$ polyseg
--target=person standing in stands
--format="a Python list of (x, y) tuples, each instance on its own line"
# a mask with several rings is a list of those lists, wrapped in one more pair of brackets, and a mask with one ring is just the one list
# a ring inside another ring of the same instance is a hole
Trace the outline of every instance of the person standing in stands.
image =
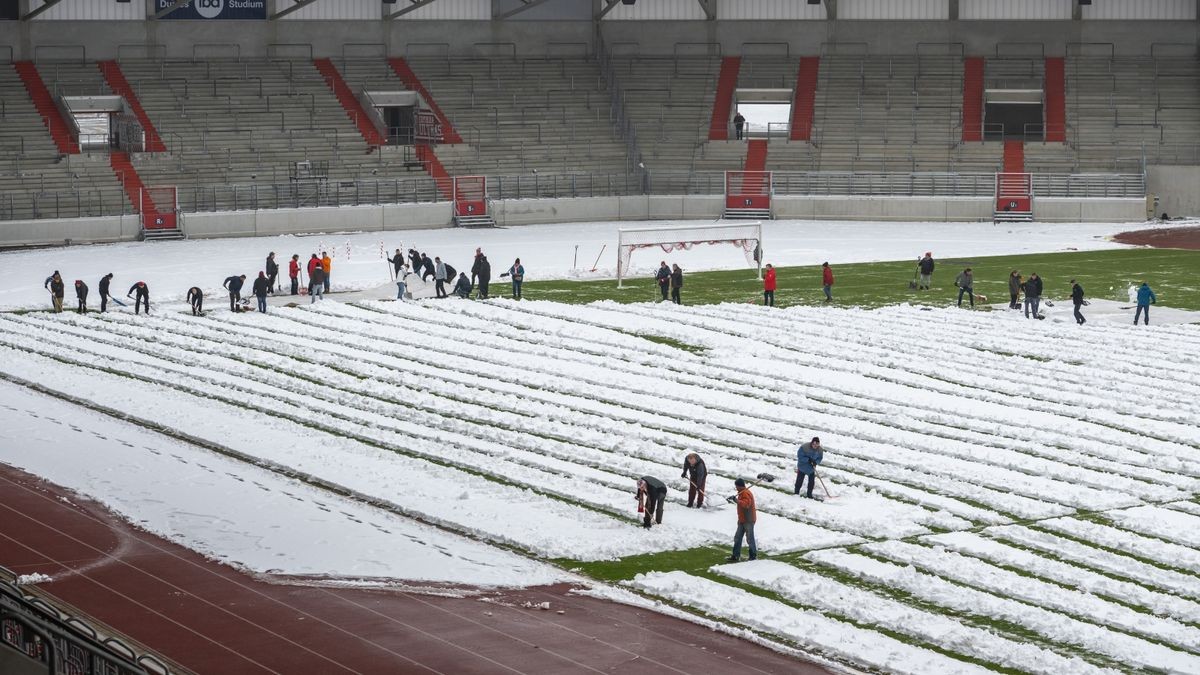
[(289, 276), (291, 283), (291, 295), (298, 295), (300, 265), (298, 261), (299, 257), (298, 254), (294, 254), (289, 262)]
[(735, 114), (734, 121), (735, 132), (737, 140), (743, 140), (746, 121), (740, 111)]
[(77, 297), (77, 312), (80, 314), (85, 314), (87, 310), (86, 306), (89, 289), (87, 285), (81, 280), (75, 280), (74, 284)]
[(670, 288), (671, 270), (666, 262), (662, 261), (656, 274), (655, 278), (660, 288), (662, 301), (667, 301)]
[(512, 296), (514, 300), (520, 300), (522, 296), (522, 287), (525, 270), (518, 257), (509, 269), (507, 273), (510, 277), (512, 285)]
[(776, 272), (772, 264), (767, 264), (765, 269), (763, 281), (764, 289), (764, 305), (773, 307), (774, 303), (776, 287)]
[(825, 297), (825, 302), (832, 302), (833, 299), (831, 290), (834, 283), (834, 276), (831, 268), (828, 262), (824, 262), (822, 266), (822, 286)]
[(107, 310), (107, 303), (110, 297), (110, 283), (113, 277), (113, 273), (108, 273), (99, 281), (98, 289), (101, 303), (100, 312), (103, 313)]
[(918, 289), (930, 290), (931, 286), (931, 277), (935, 267), (935, 262), (932, 256), (931, 252), (926, 252), (923, 258), (918, 261), (918, 270), (920, 275)]
[(310, 259), (307, 264), (307, 272), (309, 277), (308, 292), (310, 296), (313, 294), (314, 278), (317, 268), (322, 266), (322, 264), (316, 253), (312, 253)]
[(472, 268), (472, 277), (478, 279), (478, 299), (488, 299), (488, 286), (490, 281), (491, 273), (490, 263), (485, 255), (480, 252), (477, 256), (474, 264)]
[(743, 479), (739, 478), (735, 482), (736, 496), (727, 497), (727, 501), (736, 504), (738, 522), (732, 554), (728, 557), (728, 562), (739, 562), (744, 537), (749, 545), (749, 560), (755, 560), (757, 556), (754, 528), (756, 521), (756, 510), (755, 499)]
[(638, 480), (636, 497), (639, 505), (639, 511), (644, 512), (643, 527), (647, 529), (651, 528), (651, 518), (657, 524), (662, 524), (664, 503), (667, 495), (667, 486), (661, 480), (648, 476), (644, 476)]
[(273, 295), (275, 290), (277, 278), (279, 271), (278, 265), (275, 260), (275, 253), (271, 251), (267, 257), (265, 265), (267, 284), (267, 292)]
[(1135, 315), (1134, 325), (1136, 326), (1143, 312), (1145, 316), (1144, 325), (1149, 325), (1149, 308), (1151, 304), (1156, 304), (1156, 296), (1146, 281), (1143, 282), (1137, 291), (1137, 309)]
[(322, 252), (322, 257), (321, 266), (324, 273), (323, 276), (323, 284), (324, 292), (330, 292), (330, 280), (332, 264), (332, 259), (326, 252)]
[(965, 268), (963, 272), (956, 277), (955, 286), (959, 289), (957, 306), (960, 307), (964, 294), (968, 297), (971, 309), (974, 307), (973, 278), (973, 273), (971, 268)]
[(1081, 312), (1081, 307), (1086, 304), (1084, 291), (1074, 278), (1070, 282), (1072, 287), (1071, 290), (1071, 295), (1074, 308), (1074, 316), (1078, 325), (1082, 325), (1087, 322)]
[(319, 264), (313, 269), (311, 281), (310, 304), (314, 303), (316, 299), (323, 299), (323, 289), (326, 287), (323, 267)]
[(44, 282), (44, 288), (51, 292), (53, 312), (58, 313), (62, 312), (63, 299), (65, 291), (65, 286), (59, 271), (55, 270), (52, 275), (46, 278)]
[(261, 270), (258, 277), (254, 282), (252, 287), (252, 291), (257, 300), (257, 308), (260, 313), (266, 313), (267, 309), (266, 296), (272, 291), (270, 280)]
[(445, 263), (441, 261), (440, 257), (435, 256), (435, 273), (434, 277), (435, 281), (435, 298), (442, 298), (448, 297), (445, 288), (445, 283), (447, 280), (447, 269)]
[(704, 503), (707, 472), (706, 465), (697, 453), (689, 453), (685, 458), (681, 477), (689, 480), (689, 487), (687, 507), (702, 508)]
[[(150, 311), (148, 287), (143, 281), (139, 281), (132, 285), (126, 297), (133, 297), (135, 305), (135, 314), (140, 313), (139, 308), (143, 305), (147, 316)], [(133, 296), (136, 291), (136, 297)]]
[(228, 291), (229, 295), (231, 312), (238, 312), (237, 304), (241, 299), (240, 292), (244, 284), (245, 274), (241, 275), (232, 275), (224, 280), (223, 285)]
[(198, 287), (194, 286), (188, 290), (187, 296), (187, 300), (191, 307), (193, 317), (194, 316), (203, 316), (203, 291)]

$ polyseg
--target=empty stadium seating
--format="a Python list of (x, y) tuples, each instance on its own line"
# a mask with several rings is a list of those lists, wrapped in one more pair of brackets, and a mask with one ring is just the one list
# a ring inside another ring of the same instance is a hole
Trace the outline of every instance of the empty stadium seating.
[[(116, 67), (158, 134), (165, 151), (132, 154), (132, 164), (143, 184), (178, 186), (182, 211), (202, 211), (444, 199), (449, 195), (423, 170), (436, 163), (452, 175), (487, 174), (493, 197), (612, 193), (719, 192), (721, 172), (744, 167), (747, 144), (736, 140), (709, 140), (722, 58), (712, 55), (648, 56), (616, 52), (605, 59), (577, 56), (412, 56), (406, 65), (463, 141), (417, 152), (411, 147), (377, 147), (328, 83), (332, 68), (350, 91), (403, 89), (408, 86), (385, 57), (333, 59), (319, 66), (309, 59), (122, 59)], [(944, 173), (985, 174), (1001, 170), (1003, 143), (990, 132), (980, 141), (964, 141), (964, 56), (952, 51), (911, 55), (825, 54), (807, 64), (816, 74), (809, 139), (795, 138), (784, 129), (771, 130), (765, 168), (780, 172)], [(1065, 61), (1065, 143), (1028, 140), (1024, 148), (1024, 168), (1038, 174), (1141, 172), (1145, 162), (1200, 164), (1200, 66), (1194, 58), (1069, 55)], [(103, 148), (66, 152), (50, 133), (15, 67), (4, 65), (0, 79), (0, 219), (129, 214), (134, 210)], [(794, 90), (802, 55), (750, 53), (740, 57), (736, 88)], [(94, 61), (36, 63), (44, 86), (54, 95), (108, 94), (111, 80)], [(1045, 58), (1008, 56), (983, 59), (985, 86), (1041, 87), (1045, 75)]]

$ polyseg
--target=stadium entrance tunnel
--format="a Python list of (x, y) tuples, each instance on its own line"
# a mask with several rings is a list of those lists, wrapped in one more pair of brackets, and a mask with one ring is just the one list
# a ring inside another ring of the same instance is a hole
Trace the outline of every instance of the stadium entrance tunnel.
[(745, 136), (754, 138), (787, 137), (789, 132), (792, 113), (793, 89), (739, 89), (735, 91), (734, 106), (735, 114), (740, 114), (746, 119)]
[(1041, 141), (1044, 135), (1044, 114), (1043, 91), (1039, 89), (990, 89), (985, 92), (984, 133), (985, 140), (1012, 140)]

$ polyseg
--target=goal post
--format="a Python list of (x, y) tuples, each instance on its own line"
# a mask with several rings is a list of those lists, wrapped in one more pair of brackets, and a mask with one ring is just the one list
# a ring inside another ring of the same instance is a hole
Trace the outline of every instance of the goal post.
[(748, 264), (755, 266), (758, 278), (762, 279), (762, 266), (763, 254), (761, 221), (748, 223), (656, 228), (618, 229), (618, 256), (617, 267), (618, 287), (622, 287), (623, 279), (630, 275), (632, 254), (639, 249), (658, 248), (667, 253), (679, 250), (689, 250), (699, 244), (732, 244), (742, 249)]

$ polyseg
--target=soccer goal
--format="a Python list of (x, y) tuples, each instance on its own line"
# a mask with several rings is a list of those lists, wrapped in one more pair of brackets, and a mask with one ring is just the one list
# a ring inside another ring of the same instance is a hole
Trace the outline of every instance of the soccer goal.
[(629, 275), (631, 259), (634, 252), (639, 249), (658, 248), (667, 253), (678, 250), (689, 250), (698, 244), (731, 244), (742, 249), (748, 264), (756, 266), (758, 278), (762, 279), (762, 227), (760, 222), (738, 224), (636, 229), (618, 229), (618, 261), (617, 265), (618, 287), (622, 284), (624, 278)]

